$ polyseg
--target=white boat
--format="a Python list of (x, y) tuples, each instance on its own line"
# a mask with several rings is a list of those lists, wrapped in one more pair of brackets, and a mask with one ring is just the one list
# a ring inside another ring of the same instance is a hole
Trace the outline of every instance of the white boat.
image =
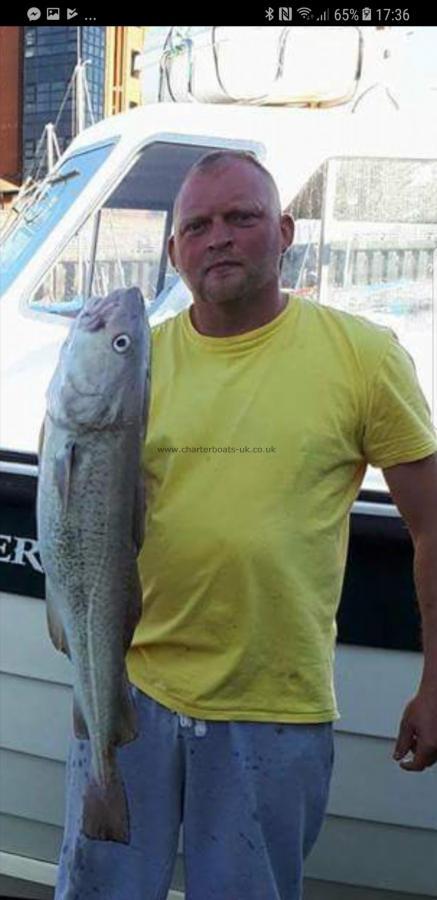
[[(339, 105), (316, 108), (317, 84), (312, 86), (310, 107), (303, 107), (301, 88), (291, 93), (297, 105), (193, 102), (155, 102), (102, 121), (78, 135), (41, 188), (39, 196), (4, 239), (0, 255), (1, 426), (0, 485), (1, 508), (0, 571), (0, 686), (1, 698), (0, 890), (18, 891), (19, 880), (43, 888), (54, 884), (64, 816), (64, 775), (71, 716), (71, 672), (69, 662), (52, 648), (45, 623), (44, 582), (36, 540), (34, 512), (37, 471), (37, 436), (44, 409), (44, 394), (69, 322), (87, 295), (137, 283), (146, 297), (152, 324), (178, 312), (192, 300), (165, 256), (174, 196), (188, 167), (210, 148), (235, 147), (253, 150), (275, 176), (284, 208), (292, 210), (297, 224), (296, 241), (283, 265), (283, 287), (392, 326), (414, 358), (429, 405), (437, 395), (435, 381), (437, 250), (437, 120), (430, 102), (395, 103), (396, 92), (377, 87), (358, 100), (373, 80), (356, 77), (355, 87), (345, 73), (345, 93), (336, 88)], [(391, 758), (402, 709), (417, 687), (421, 671), (420, 632), (412, 578), (412, 544), (380, 473), (370, 469), (352, 511), (349, 557), (338, 621), (336, 687), (341, 716), (335, 727), (336, 760), (327, 817), (321, 836), (306, 863), (306, 899), (390, 900), (437, 897), (437, 766), (415, 776), (401, 771)], [(181, 889), (182, 827), (174, 890)], [(358, 40), (355, 76), (363, 67), (363, 48)]]

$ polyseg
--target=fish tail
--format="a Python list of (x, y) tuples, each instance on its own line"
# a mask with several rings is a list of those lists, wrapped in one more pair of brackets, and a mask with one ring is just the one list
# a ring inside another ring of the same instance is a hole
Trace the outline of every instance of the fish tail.
[(110, 778), (100, 785), (95, 778), (91, 778), (86, 787), (84, 798), (82, 827), (85, 835), (92, 839), (117, 842), (128, 844), (130, 840), (130, 831), (128, 805), (124, 785), (114, 766)]

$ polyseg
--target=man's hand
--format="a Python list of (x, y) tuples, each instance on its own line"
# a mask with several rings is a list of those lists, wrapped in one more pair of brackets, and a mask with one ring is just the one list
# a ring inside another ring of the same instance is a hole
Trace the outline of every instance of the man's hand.
[(408, 762), (400, 762), (400, 766), (406, 771), (422, 771), (437, 762), (437, 694), (427, 694), (419, 690), (418, 694), (407, 704), (401, 722), (398, 737), (393, 755), (394, 759), (398, 761), (403, 759), (410, 750), (413, 754), (413, 759)]

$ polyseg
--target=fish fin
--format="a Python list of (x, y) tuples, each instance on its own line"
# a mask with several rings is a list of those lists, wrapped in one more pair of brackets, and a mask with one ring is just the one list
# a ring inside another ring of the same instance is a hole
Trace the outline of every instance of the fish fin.
[(88, 838), (106, 841), (113, 841), (128, 844), (130, 840), (130, 830), (127, 798), (121, 778), (114, 773), (110, 781), (101, 786), (92, 778), (88, 783), (84, 794), (82, 828), (84, 833)]
[(151, 393), (151, 358), (146, 372), (145, 386), (144, 397), (143, 412), (142, 421), (144, 432), (146, 435), (148, 425), (150, 405)]
[(127, 676), (125, 671), (121, 686), (119, 714), (117, 721), (117, 727), (115, 731), (113, 741), (114, 745), (119, 746), (128, 743), (136, 738), (138, 734), (138, 729), (137, 712), (134, 700), (130, 692)]
[(147, 431), (151, 391), (151, 368), (150, 362), (146, 372), (142, 420), (142, 453), (140, 463), (138, 478), (136, 485), (135, 492), (133, 524), (133, 539), (136, 555), (138, 556), (144, 541), (145, 534), (147, 505), (146, 500), (146, 470), (144, 457), (145, 449), (145, 438)]
[(141, 467), (138, 478), (135, 491), (133, 518), (133, 539), (135, 551), (137, 557), (144, 541), (145, 531), (146, 500), (144, 471)]
[(124, 624), (123, 643), (124, 654), (126, 654), (131, 644), (134, 633), (142, 614), (143, 598), (142, 586), (136, 566), (132, 573), (132, 588), (129, 593), (130, 600), (127, 606)]
[(73, 694), (73, 723), (74, 733), (77, 738), (81, 740), (89, 740), (89, 733), (81, 707), (74, 691)]
[(38, 459), (41, 460), (44, 442), (45, 428), (45, 416), (39, 432), (38, 441), (38, 450), (37, 448)]
[(58, 651), (62, 652), (71, 658), (70, 652), (62, 621), (53, 599), (54, 591), (47, 576), (46, 577), (46, 612), (48, 629), (51, 640), (54, 646)]
[(75, 457), (75, 446), (74, 442), (70, 440), (66, 444), (63, 450), (56, 455), (55, 460), (55, 473), (54, 471), (55, 481), (61, 498), (63, 511), (66, 512), (68, 503), (71, 479), (71, 475)]

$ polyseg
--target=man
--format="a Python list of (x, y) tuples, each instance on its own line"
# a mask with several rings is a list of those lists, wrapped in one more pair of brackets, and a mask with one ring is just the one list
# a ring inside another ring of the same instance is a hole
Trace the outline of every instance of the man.
[(80, 833), (81, 797), (87, 766), (78, 767), (79, 752), (73, 747), (69, 761), (69, 804), (56, 898), (94, 897), (97, 890), (107, 900), (167, 898), (182, 819), (184, 824), (186, 900), (301, 900), (304, 860), (317, 839), (326, 810), (333, 760), (333, 723), (338, 717), (332, 679), (336, 616), (347, 552), (348, 516), (369, 462), (382, 468), (393, 497), (410, 528), (415, 547), (415, 574), (423, 625), (425, 663), (420, 687), (404, 713), (395, 750), (407, 771), (421, 771), (437, 762), (437, 442), (410, 357), (399, 345), (394, 334), (363, 319), (279, 292), (280, 259), (293, 240), (293, 220), (281, 212), (277, 189), (269, 173), (250, 155), (227, 151), (210, 154), (189, 171), (176, 200), (169, 256), (194, 296), (190, 309), (154, 328), (152, 398), (145, 454), (148, 504), (146, 538), (140, 558), (145, 608), (126, 661), (140, 719), (140, 738), (118, 750), (131, 812), (131, 841), (128, 846), (86, 840)]

